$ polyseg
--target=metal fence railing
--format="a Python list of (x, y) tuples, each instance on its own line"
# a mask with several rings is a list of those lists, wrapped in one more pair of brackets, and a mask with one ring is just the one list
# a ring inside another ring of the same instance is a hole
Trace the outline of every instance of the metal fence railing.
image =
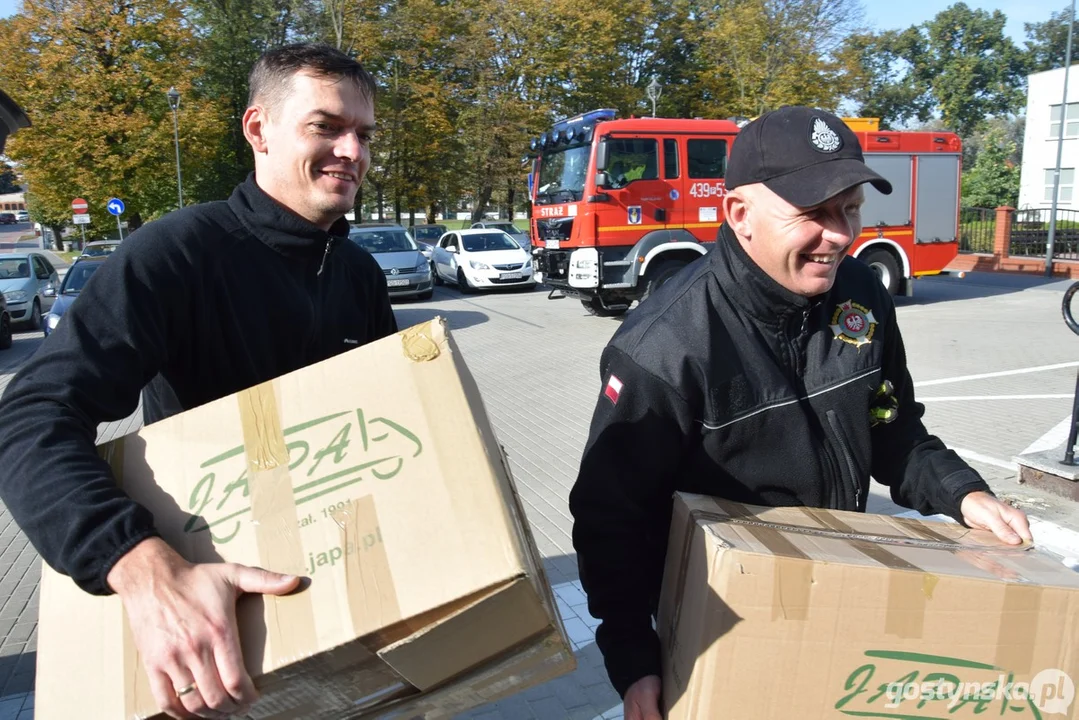
[(995, 209), (968, 207), (963, 207), (960, 213), (959, 251), (966, 253), (992, 253), (994, 248), (994, 237), (996, 225), (996, 213)]
[[(1013, 214), (1010, 248), (1010, 254), (1014, 256), (1045, 257), (1047, 251), (1048, 235), (1051, 213), (1050, 208), (1034, 208), (1018, 210)], [(1073, 260), (1079, 259), (1079, 211), (1068, 209), (1057, 209), (1054, 239), (1054, 259)]]

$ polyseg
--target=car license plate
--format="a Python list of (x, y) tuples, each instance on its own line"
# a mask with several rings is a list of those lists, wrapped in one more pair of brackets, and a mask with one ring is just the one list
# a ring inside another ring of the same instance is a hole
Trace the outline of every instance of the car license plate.
[(522, 279), (523, 275), (519, 272), (505, 272), (500, 274), (500, 280), (515, 280)]
[(387, 287), (403, 287), (409, 285), (409, 280), (405, 279), (391, 279), (387, 281)]
[(560, 241), (556, 239), (551, 239), (546, 241), (546, 248), (552, 250), (556, 250), (560, 248)]

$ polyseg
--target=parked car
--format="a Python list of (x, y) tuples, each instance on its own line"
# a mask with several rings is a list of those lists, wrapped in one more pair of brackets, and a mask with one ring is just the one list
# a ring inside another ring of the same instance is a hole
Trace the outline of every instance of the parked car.
[(412, 225), (409, 229), (414, 240), (418, 243), (425, 243), (431, 246), (435, 245), (444, 233), (447, 232), (447, 226), (439, 224), (422, 224), (418, 225)]
[(28, 211), (24, 210), (19, 210), (15, 212), (17, 222), (29, 222), (29, 215)]
[(433, 254), (437, 282), (448, 282), (456, 284), (463, 293), (483, 288), (534, 286), (536, 282), (533, 273), (533, 261), (526, 251), (508, 234), (499, 230), (476, 229), (447, 232), (440, 240)]
[(348, 238), (373, 255), (386, 276), (389, 295), (393, 297), (416, 297), (429, 300), (433, 294), (433, 283), (429, 262), (422, 254), (417, 244), (402, 226), (390, 224), (366, 224), (353, 226)]
[(73, 303), (89, 279), (104, 263), (106, 255), (80, 257), (68, 270), (61, 285), (55, 302), (46, 316), (44, 324), (44, 332), (46, 336), (56, 329), (64, 313)]
[(43, 325), (43, 314), (53, 306), (60, 281), (57, 271), (42, 253), (25, 253), (0, 255), (0, 291), (4, 294), (13, 325), (25, 325), (34, 330), (41, 329)]
[(0, 225), (7, 224), (17, 224), (17, 220), (14, 213), (8, 212), (2, 212), (0, 215)]
[(107, 256), (119, 248), (121, 243), (120, 241), (105, 240), (107, 241), (95, 241), (87, 244), (84, 248), (80, 256), (81, 257)]
[(13, 338), (12, 322), (7, 307), (5, 296), (0, 292), (0, 350), (8, 349), (12, 346)]
[(520, 229), (512, 222), (503, 220), (493, 221), (488, 220), (473, 223), (471, 229), (489, 229), (500, 230), (511, 236), (525, 251), (531, 254), (531, 245), (529, 233)]

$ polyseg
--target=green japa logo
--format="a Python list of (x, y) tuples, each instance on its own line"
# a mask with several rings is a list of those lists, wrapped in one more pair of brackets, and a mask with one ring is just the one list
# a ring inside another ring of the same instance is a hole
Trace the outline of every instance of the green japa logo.
[[(284, 429), (294, 500), (298, 508), (306, 506), (298, 521), (301, 528), (330, 516), (336, 506), (325, 502), (324, 496), (368, 479), (389, 480), (400, 474), (408, 462), (422, 453), (424, 445), (412, 430), (386, 417), (367, 417), (362, 409), (328, 415)], [(249, 519), (251, 506), (249, 494), (247, 460), (244, 446), (240, 445), (203, 462), (198, 466), (205, 473), (189, 494), (187, 508), (190, 514), (184, 528), (185, 533), (209, 532), (216, 544), (224, 544), (235, 538), (243, 524)], [(324, 506), (317, 503), (322, 497)]]
[(844, 683), (844, 693), (835, 704), (836, 709), (850, 716), (905, 719), (979, 716), (986, 713), (1039, 719), (1052, 714), (1066, 714), (1075, 696), (1075, 685), (1067, 673), (1056, 668), (1039, 671), (1029, 682), (1017, 679), (1013, 672), (988, 664), (952, 657), (890, 651), (870, 650), (863, 654), (872, 661), (853, 669)]

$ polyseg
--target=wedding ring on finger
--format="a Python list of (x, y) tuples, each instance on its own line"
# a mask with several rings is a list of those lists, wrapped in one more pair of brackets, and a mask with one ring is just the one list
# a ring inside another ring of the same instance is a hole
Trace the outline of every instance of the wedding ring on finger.
[(181, 688), (175, 690), (176, 695), (177, 699), (193, 692), (197, 689), (197, 684), (193, 682), (190, 684)]

